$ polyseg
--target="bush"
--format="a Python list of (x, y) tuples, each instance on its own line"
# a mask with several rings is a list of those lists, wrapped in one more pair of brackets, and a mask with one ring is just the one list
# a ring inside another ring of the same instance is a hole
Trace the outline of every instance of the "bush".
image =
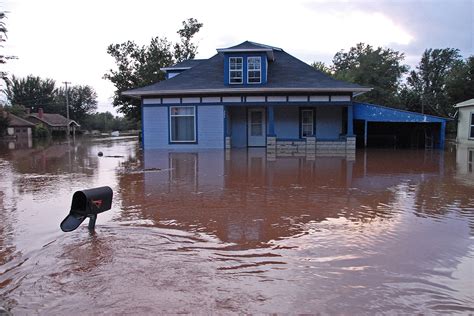
[(33, 131), (33, 136), (37, 138), (46, 138), (50, 136), (51, 136), (49, 130), (45, 127), (42, 125), (36, 125)]

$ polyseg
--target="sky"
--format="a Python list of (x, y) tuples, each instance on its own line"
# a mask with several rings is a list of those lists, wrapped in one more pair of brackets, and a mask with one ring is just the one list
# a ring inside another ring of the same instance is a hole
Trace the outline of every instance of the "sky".
[(208, 58), (216, 54), (216, 48), (229, 47), (247, 40), (279, 47), (305, 62), (321, 61), (330, 64), (334, 54), (343, 49), (347, 50), (359, 42), (395, 49), (406, 54), (405, 63), (414, 68), (426, 48), (458, 48), (464, 57), (474, 55), (474, 0), (293, 0), (289, 1), (265, 0), (214, 1), (206, 0), (132, 1), (112, 0), (0, 0), (1, 11), (8, 11), (6, 21), (8, 39), (2, 50), (5, 55), (13, 55), (18, 58), (1, 67), (18, 77), (33, 75), (56, 80), (57, 84), (68, 81), (75, 85), (90, 85), (98, 92), (98, 111), (109, 111), (116, 114), (112, 104), (114, 86), (102, 76), (115, 67), (114, 60), (106, 53), (107, 45), (131, 40), (141, 45), (148, 44), (152, 37), (159, 36), (174, 42), (179, 40), (176, 31), (182, 27), (181, 22), (192, 17), (205, 25), (195, 37), (198, 48), (197, 58)]

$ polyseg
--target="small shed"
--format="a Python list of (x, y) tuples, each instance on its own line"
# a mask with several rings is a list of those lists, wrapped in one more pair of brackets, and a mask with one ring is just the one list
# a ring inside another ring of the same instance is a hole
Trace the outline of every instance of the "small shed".
[(7, 135), (10, 136), (14, 136), (18, 138), (25, 137), (31, 137), (32, 135), (32, 129), (35, 125), (32, 123), (28, 121), (10, 113), (4, 112), (8, 117), (9, 119), (9, 123), (7, 129)]
[(457, 118), (458, 122), (457, 129), (457, 139), (456, 139), (458, 143), (474, 145), (474, 99), (471, 99), (454, 105), (458, 112)]
[(444, 148), (445, 138), (446, 122), (452, 119), (392, 108), (374, 104), (354, 102), (354, 107), (355, 133), (357, 134), (358, 146), (396, 147), (423, 148)]

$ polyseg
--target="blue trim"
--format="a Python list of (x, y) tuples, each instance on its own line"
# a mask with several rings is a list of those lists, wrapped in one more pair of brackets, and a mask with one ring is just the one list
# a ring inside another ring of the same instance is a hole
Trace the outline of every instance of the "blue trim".
[(141, 98), (141, 124), (142, 140), (141, 138), (142, 149), (145, 149), (145, 143), (144, 126), (144, 109), (143, 98)]
[[(267, 69), (268, 69), (267, 65), (268, 61), (267, 60), (266, 53), (262, 52), (244, 52), (240, 53), (224, 53), (224, 84), (228, 86), (251, 87), (255, 87), (267, 83)], [(248, 69), (247, 60), (248, 57), (261, 57), (261, 83), (248, 83), (248, 79), (247, 72)], [(229, 59), (231, 57), (241, 57), (243, 60), (243, 67), (242, 83), (240, 84), (233, 83), (232, 85), (230, 82), (230, 73), (229, 64), (230, 66)], [(263, 60), (267, 61), (264, 64)]]
[(223, 139), (224, 143), (224, 149), (227, 149), (226, 146), (227, 131), (228, 125), (228, 116), (229, 114), (226, 107), (224, 106), (223, 107), (224, 125), (224, 129), (223, 133), (224, 135)]
[[(198, 106), (194, 105), (172, 104), (174, 105), (167, 105), (168, 117), (168, 124), (167, 128), (168, 132), (168, 144), (171, 145), (181, 145), (198, 144)], [(194, 107), (195, 125), (195, 141), (177, 142), (173, 142), (171, 139), (171, 131), (170, 133), (171, 128), (171, 124), (170, 107)]]
[(444, 149), (445, 145), (445, 135), (446, 127), (446, 123), (445, 121), (441, 123), (440, 132), (440, 138), (439, 145), (439, 149)]
[(268, 127), (268, 132), (267, 136), (274, 137), (276, 136), (275, 133), (274, 114), (274, 110), (273, 106), (269, 105), (271, 106), (267, 106)]
[(347, 121), (347, 136), (354, 136), (353, 129), (353, 107), (352, 105), (347, 107), (347, 116), (348, 114)]

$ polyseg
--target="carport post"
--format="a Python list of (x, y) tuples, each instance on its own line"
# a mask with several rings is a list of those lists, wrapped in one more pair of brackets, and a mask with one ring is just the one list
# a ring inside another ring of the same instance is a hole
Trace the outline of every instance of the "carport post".
[(439, 139), (439, 149), (444, 149), (445, 143), (445, 137), (446, 125), (446, 121), (442, 121), (441, 124)]
[(366, 119), (364, 122), (364, 147), (367, 147), (367, 139), (368, 131), (367, 133), (368, 126), (368, 122)]

